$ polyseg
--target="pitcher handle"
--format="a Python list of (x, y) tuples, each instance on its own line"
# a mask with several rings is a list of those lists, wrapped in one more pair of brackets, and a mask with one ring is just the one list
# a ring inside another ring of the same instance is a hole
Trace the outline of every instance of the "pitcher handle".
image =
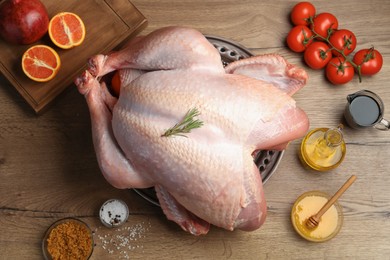
[(390, 122), (388, 120), (384, 119), (381, 120), (381, 121), (377, 123), (374, 127), (377, 129), (382, 130), (389, 130), (390, 128)]

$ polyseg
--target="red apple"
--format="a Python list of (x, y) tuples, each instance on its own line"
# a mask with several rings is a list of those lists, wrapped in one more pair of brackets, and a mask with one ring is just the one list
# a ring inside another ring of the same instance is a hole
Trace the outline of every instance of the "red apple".
[(11, 43), (22, 44), (30, 44), (39, 40), (48, 30), (49, 19), (47, 11), (44, 5), (38, 0), (4, 0), (0, 6), (0, 35), (7, 41)]

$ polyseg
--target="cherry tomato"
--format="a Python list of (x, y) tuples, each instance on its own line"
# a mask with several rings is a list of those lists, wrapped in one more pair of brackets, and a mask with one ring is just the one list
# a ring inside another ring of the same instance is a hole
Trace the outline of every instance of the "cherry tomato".
[(352, 79), (354, 75), (354, 68), (351, 63), (347, 61), (342, 57), (335, 57), (331, 59), (327, 65), (325, 70), (327, 79), (332, 83), (336, 85), (340, 84), (344, 84), (352, 80)]
[(111, 83), (111, 89), (116, 97), (119, 97), (121, 85), (120, 76), (119, 71), (116, 71), (112, 78)]
[(313, 32), (306, 26), (302, 25), (299, 25), (292, 28), (287, 37), (287, 44), (290, 49), (295, 52), (303, 52), (312, 41)]
[(300, 2), (294, 6), (291, 12), (290, 16), (291, 20), (294, 25), (309, 25), (309, 19), (311, 19), (315, 16), (316, 10), (314, 6), (309, 2)]
[(355, 50), (357, 42), (355, 35), (351, 31), (344, 29), (340, 29), (342, 30), (337, 30), (330, 36), (329, 41), (333, 46), (337, 50), (332, 50), (332, 51), (335, 56), (339, 56), (343, 55), (340, 52), (344, 53), (345, 57), (351, 53)]
[(332, 57), (332, 53), (330, 50), (330, 48), (326, 43), (322, 42), (312, 42), (307, 48), (304, 53), (304, 59), (306, 63), (310, 68), (315, 69), (319, 69), (324, 68), (331, 59)]
[(313, 19), (313, 23), (311, 25), (311, 29), (313, 30), (319, 35), (324, 38), (327, 38), (329, 34), (331, 34), (333, 30), (337, 30), (338, 26), (338, 22), (337, 18), (333, 15), (329, 13), (320, 13)]
[(382, 56), (379, 51), (378, 51), (373, 48), (369, 48), (371, 49), (364, 49), (360, 50), (355, 54), (353, 58), (353, 62), (357, 65), (360, 66), (360, 73), (363, 75), (373, 75), (379, 72), (380, 71), (383, 64), (383, 60)]

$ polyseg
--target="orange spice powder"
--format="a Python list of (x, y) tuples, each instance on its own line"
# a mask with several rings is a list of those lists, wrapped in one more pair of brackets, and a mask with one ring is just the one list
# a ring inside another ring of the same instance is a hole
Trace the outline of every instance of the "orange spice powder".
[(75, 221), (69, 221), (60, 224), (52, 229), (47, 239), (47, 249), (52, 258), (57, 260), (84, 259), (88, 259), (90, 255), (93, 248), (93, 243), (91, 234), (89, 230), (83, 225)]

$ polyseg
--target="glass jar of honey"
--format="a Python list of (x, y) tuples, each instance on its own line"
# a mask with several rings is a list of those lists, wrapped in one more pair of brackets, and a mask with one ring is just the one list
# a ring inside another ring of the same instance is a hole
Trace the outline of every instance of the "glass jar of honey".
[(314, 242), (325, 242), (335, 237), (339, 232), (343, 223), (343, 214), (341, 206), (336, 201), (322, 216), (317, 227), (313, 229), (309, 229), (306, 225), (307, 219), (316, 214), (325, 204), (329, 200), (331, 196), (326, 193), (319, 191), (310, 191), (302, 194), (295, 202), (291, 211), (291, 221), (296, 232), (305, 239)]

